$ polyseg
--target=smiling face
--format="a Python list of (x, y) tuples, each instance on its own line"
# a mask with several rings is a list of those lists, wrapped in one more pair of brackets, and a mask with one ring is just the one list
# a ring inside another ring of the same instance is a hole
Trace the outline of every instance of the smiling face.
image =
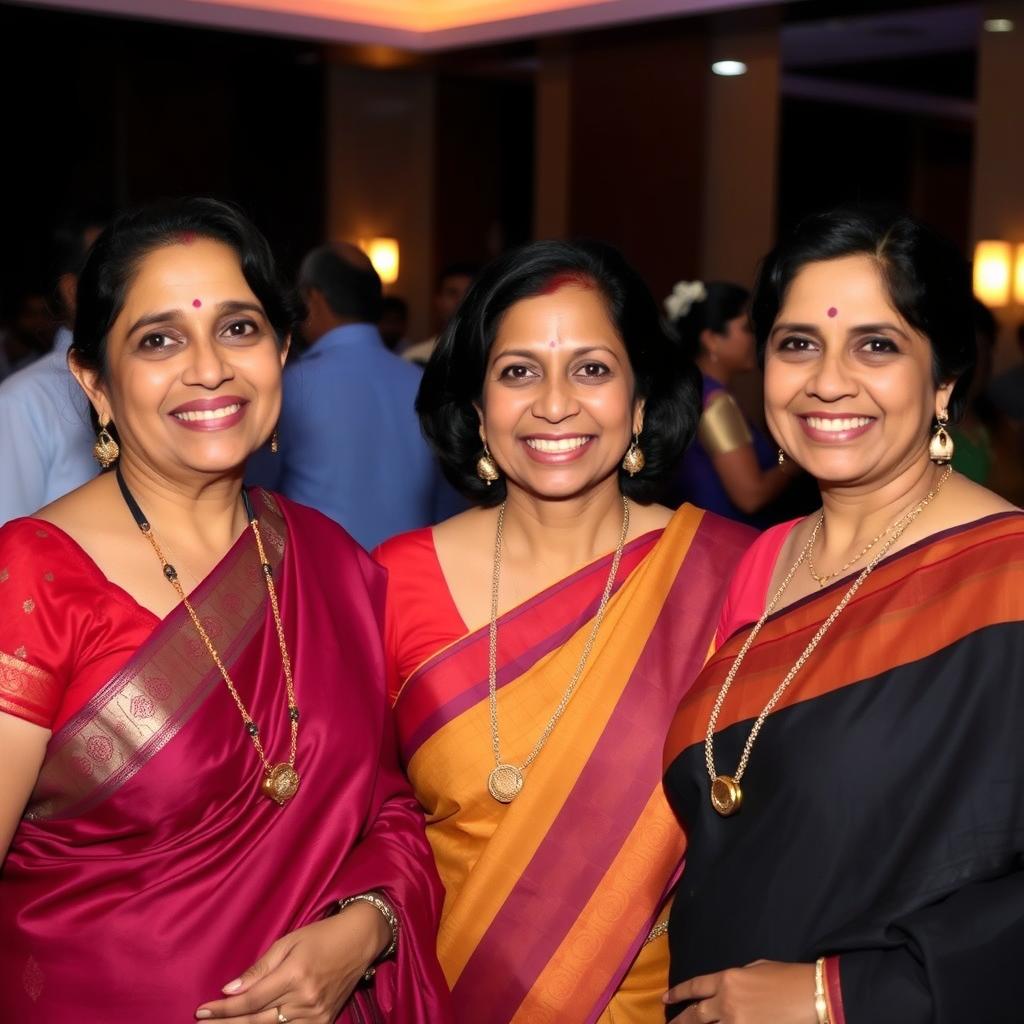
[(282, 368), (286, 350), (281, 348), (260, 303), (243, 276), (237, 255), (229, 246), (213, 240), (199, 239), (156, 249), (144, 257), (127, 289), (124, 305), (107, 336), (106, 371), (101, 379), (87, 370), (75, 370), (102, 420), (110, 419), (116, 425), (123, 452), (171, 479), (195, 473), (221, 473), (236, 469), (269, 437), (280, 411)]
[(521, 300), (506, 310), (490, 353), (480, 407), (481, 435), (508, 481), (539, 497), (555, 500), (579, 496), (614, 476), (634, 433), (642, 428), (643, 401), (634, 399), (635, 380), (624, 345), (608, 313), (603, 297), (596, 289), (570, 283), (553, 292)]
[(953, 382), (936, 389), (933, 380), (933, 353), (928, 339), (909, 325), (892, 305), (876, 260), (859, 255), (808, 264), (793, 279), (770, 335), (765, 352), (765, 399), (767, 420), (774, 437), (795, 460), (822, 483), (883, 483), (926, 458), (932, 419), (947, 407)]

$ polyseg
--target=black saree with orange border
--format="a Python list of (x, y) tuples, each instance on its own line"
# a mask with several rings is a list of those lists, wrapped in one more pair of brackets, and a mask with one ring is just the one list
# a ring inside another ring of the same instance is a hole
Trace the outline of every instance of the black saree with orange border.
[[(1019, 975), (1024, 948), (1024, 513), (995, 515), (934, 536), (884, 561), (865, 582), (786, 692), (756, 742), (743, 782), (744, 804), (735, 817), (721, 818), (711, 807), (703, 738), (715, 698), (750, 627), (741, 628), (711, 659), (676, 714), (666, 747), (666, 790), (687, 836), (686, 863), (670, 921), (671, 983), (763, 959), (806, 963), (825, 955), (833, 1024), (1020, 1024), (1024, 1019), (1024, 994)], [(715, 738), (716, 769), (732, 774), (755, 718), (851, 582), (849, 577), (771, 616), (749, 652), (724, 704)]]

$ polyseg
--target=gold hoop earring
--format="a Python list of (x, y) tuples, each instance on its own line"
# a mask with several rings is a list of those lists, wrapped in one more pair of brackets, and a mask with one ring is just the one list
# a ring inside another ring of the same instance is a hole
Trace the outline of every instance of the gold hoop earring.
[(275, 426), (270, 439), (270, 449), (273, 454), (277, 454), (280, 448), (278, 428)]
[(109, 420), (105, 423), (101, 422), (96, 441), (93, 447), (93, 453), (96, 460), (104, 470), (108, 469), (119, 459), (120, 449), (117, 442), (107, 429)]
[(627, 472), (630, 477), (633, 477), (643, 470), (646, 464), (646, 460), (643, 452), (639, 445), (639, 437), (638, 433), (634, 433), (634, 438), (625, 455), (622, 461), (622, 468)]
[(949, 421), (948, 413), (944, 410), (936, 415), (937, 425), (930, 441), (929, 448), (929, 458), (938, 465), (946, 465), (952, 460), (955, 450), (955, 445), (952, 438), (945, 428)]
[(481, 455), (476, 464), (476, 470), (477, 476), (489, 486), (500, 479), (500, 471), (485, 442), (483, 454)]

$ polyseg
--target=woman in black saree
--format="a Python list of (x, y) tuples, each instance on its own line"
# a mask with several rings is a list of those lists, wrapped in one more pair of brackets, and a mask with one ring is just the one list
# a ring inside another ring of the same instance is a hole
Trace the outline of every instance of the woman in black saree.
[(720, 645), (677, 713), (666, 747), (666, 789), (688, 837), (687, 863), (670, 919), (671, 975), (667, 1017), (678, 1024), (992, 1024), (1024, 1021), (1018, 974), (1024, 943), (1024, 513), (949, 470), (950, 444), (943, 426), (963, 402), (974, 358), (968, 271), (960, 256), (909, 218), (850, 209), (811, 218), (766, 259), (754, 299), (755, 326), (765, 362), (766, 417), (782, 451), (819, 480), (823, 512), (766, 531), (740, 564), (719, 628)]

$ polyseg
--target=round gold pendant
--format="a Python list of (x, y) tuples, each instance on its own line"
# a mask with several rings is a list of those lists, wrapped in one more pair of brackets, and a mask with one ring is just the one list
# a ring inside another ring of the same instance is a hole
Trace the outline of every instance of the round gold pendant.
[(724, 817), (733, 815), (740, 809), (742, 802), (742, 791), (739, 785), (732, 777), (725, 775), (719, 775), (711, 785), (711, 803), (716, 812)]
[(280, 763), (271, 767), (261, 783), (261, 789), (264, 794), (279, 805), (283, 805), (294, 796), (299, 786), (299, 776), (293, 767), (286, 763)]
[(516, 766), (500, 763), (488, 775), (488, 790), (490, 794), (496, 801), (506, 804), (510, 803), (516, 798), (523, 788), (524, 778), (522, 771)]

